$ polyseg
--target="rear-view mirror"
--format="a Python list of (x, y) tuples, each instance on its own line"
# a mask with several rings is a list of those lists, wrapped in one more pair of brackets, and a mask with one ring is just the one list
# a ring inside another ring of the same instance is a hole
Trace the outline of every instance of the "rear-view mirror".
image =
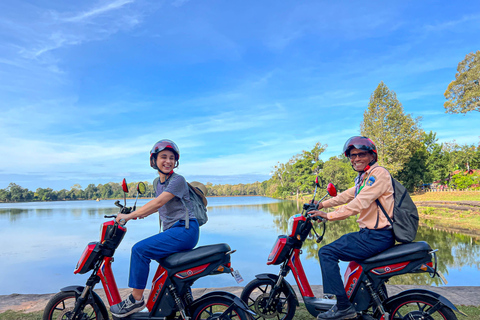
[(329, 183), (327, 186), (327, 191), (330, 196), (335, 197), (337, 195), (337, 191), (336, 188), (333, 183)]
[(128, 193), (129, 192), (128, 188), (125, 177), (122, 182), (122, 188), (125, 193)]
[(138, 193), (143, 194), (145, 193), (146, 189), (146, 187), (144, 183), (143, 182), (139, 182), (137, 185), (137, 189)]

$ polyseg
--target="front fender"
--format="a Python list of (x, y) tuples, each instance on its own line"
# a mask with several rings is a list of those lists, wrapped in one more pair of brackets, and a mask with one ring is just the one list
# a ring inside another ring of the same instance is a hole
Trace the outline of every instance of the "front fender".
[[(98, 295), (98, 294), (91, 290), (90, 289), (90, 293), (93, 299), (95, 304), (93, 307), (96, 308), (96, 311), (101, 313), (104, 319), (108, 319), (108, 314), (107, 309), (103, 301)], [(68, 286), (60, 289), (61, 292), (74, 292), (77, 300), (79, 298), (82, 293), (85, 287), (84, 286), (80, 286), (72, 285), (73, 286)]]
[(430, 297), (435, 299), (445, 306), (465, 316), (468, 316), (461, 311), (457, 309), (453, 303), (443, 296), (435, 292), (427, 290), (421, 289), (410, 289), (412, 290), (407, 290), (400, 293), (394, 296), (390, 297), (385, 301), (385, 305), (388, 307), (397, 300), (406, 296), (416, 296), (414, 297), (425, 296)]
[(72, 285), (73, 286), (68, 286), (60, 289), (60, 291), (64, 292), (68, 292), (72, 291), (76, 293), (77, 295), (81, 295), (84, 289), (84, 286), (80, 286)]
[[(255, 276), (257, 279), (262, 280), (271, 280), (275, 283), (277, 283), (279, 276), (274, 274), (269, 274), (265, 273), (263, 274), (259, 274)], [(282, 281), (282, 286), (288, 289), (289, 293), (295, 298), (296, 304), (298, 307), (299, 305), (298, 299), (294, 290), (292, 286), (284, 279)]]

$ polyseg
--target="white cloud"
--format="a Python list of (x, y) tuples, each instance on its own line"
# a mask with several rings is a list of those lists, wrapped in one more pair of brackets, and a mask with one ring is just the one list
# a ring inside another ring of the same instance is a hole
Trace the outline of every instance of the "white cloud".
[(84, 12), (82, 12), (71, 17), (62, 19), (63, 21), (70, 22), (82, 22), (86, 20), (90, 19), (113, 10), (117, 10), (129, 4), (134, 2), (134, 0), (119, 0), (110, 2), (100, 6), (96, 7)]

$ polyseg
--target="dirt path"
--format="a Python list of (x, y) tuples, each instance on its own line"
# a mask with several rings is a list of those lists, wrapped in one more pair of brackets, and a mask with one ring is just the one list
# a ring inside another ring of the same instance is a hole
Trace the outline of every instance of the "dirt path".
[[(447, 287), (418, 286), (406, 285), (387, 285), (387, 290), (390, 297), (402, 291), (415, 288), (419, 288), (433, 291), (445, 297), (457, 306), (465, 305), (474, 306), (480, 306), (480, 287), (457, 286)], [(13, 294), (9, 295), (0, 295), (0, 313), (10, 310), (18, 311), (31, 312), (40, 311), (44, 309), (49, 300), (55, 294)], [(216, 290), (224, 290), (240, 296), (243, 287), (228, 287), (224, 288), (193, 289), (194, 299), (208, 292)], [(315, 295), (319, 297), (323, 294), (323, 289), (321, 285), (313, 285), (312, 289)], [(120, 296), (125, 297), (130, 293), (130, 289), (120, 289)], [(108, 304), (102, 289), (96, 291), (107, 305)], [(301, 296), (298, 290), (297, 286), (293, 286), (301, 303)], [(146, 295), (149, 293), (147, 289)]]
[(415, 204), (419, 207), (429, 207), (446, 208), (455, 210), (459, 210), (470, 211), (468, 210), (476, 211), (480, 211), (480, 201), (415, 201)]

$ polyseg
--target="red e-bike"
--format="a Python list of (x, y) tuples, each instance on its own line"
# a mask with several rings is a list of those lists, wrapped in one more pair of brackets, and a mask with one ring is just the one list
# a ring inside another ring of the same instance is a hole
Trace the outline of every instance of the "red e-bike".
[[(446, 298), (432, 291), (421, 289), (406, 290), (394, 296), (388, 297), (385, 285), (389, 278), (402, 274), (427, 272), (433, 277), (438, 276), (447, 282), (437, 269), (437, 256), (427, 242), (414, 242), (397, 245), (379, 254), (365, 260), (349, 263), (344, 276), (344, 284), (347, 295), (357, 311), (358, 319), (371, 320), (432, 320), (436, 319), (457, 320), (454, 311), (461, 312)], [(326, 227), (326, 220), (311, 216), (307, 213), (319, 207), (314, 202), (316, 191), (319, 185), (317, 176), (315, 192), (312, 201), (304, 205), (302, 213), (293, 216), (288, 220), (287, 235), (279, 236), (268, 257), (267, 265), (280, 265), (280, 272), (276, 274), (258, 274), (255, 279), (246, 285), (240, 296), (256, 314), (255, 319), (292, 320), (299, 303), (292, 286), (284, 279), (291, 270), (307, 310), (313, 316), (326, 311), (336, 304), (336, 300), (329, 296), (318, 298), (314, 295), (305, 273), (300, 258), (301, 248), (312, 230), (315, 234), (317, 243), (322, 242)], [(313, 220), (320, 220), (323, 230), (319, 236), (313, 225)], [(327, 188), (328, 195), (336, 196), (336, 187), (330, 183)]]
[[(223, 291), (215, 291), (194, 299), (191, 293), (191, 285), (198, 279), (204, 276), (235, 272), (231, 267), (230, 256), (233, 252), (228, 244), (223, 243), (198, 247), (192, 250), (173, 254), (162, 260), (153, 279), (152, 286), (146, 305), (148, 311), (135, 313), (120, 319), (148, 319), (152, 320), (167, 319), (197, 320), (202, 319), (248, 320), (251, 312), (243, 301), (233, 294)], [(115, 251), (121, 242), (127, 230), (125, 226), (117, 223), (115, 219), (103, 223), (100, 232), (100, 242), (89, 242), (74, 270), (74, 274), (82, 274), (92, 271), (91, 275), (88, 279), (85, 286), (69, 286), (64, 288), (49, 301), (44, 311), (43, 320), (76, 320), (109, 319), (109, 314), (103, 301), (93, 290), (96, 284), (101, 282), (110, 306), (122, 301), (116, 284), (111, 265)], [(129, 213), (135, 210), (136, 200), (133, 209), (126, 206), (126, 199), (124, 195), (125, 206), (115, 202), (121, 213)], [(145, 186), (142, 182), (137, 187), (137, 195), (145, 192)], [(122, 185), (124, 193), (128, 193), (128, 188), (124, 178)], [(105, 218), (116, 218), (112, 215)]]

